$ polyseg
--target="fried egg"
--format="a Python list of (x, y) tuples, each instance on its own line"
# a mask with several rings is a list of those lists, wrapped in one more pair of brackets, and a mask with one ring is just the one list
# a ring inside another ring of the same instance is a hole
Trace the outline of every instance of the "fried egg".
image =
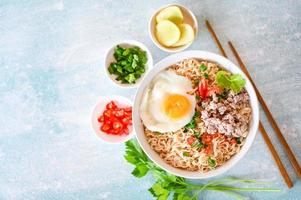
[(140, 116), (144, 124), (149, 130), (158, 132), (163, 133), (176, 131), (182, 128), (190, 122), (195, 112), (195, 96), (187, 93), (193, 90), (191, 82), (188, 78), (178, 75), (172, 71), (163, 71), (158, 74), (152, 81), (146, 91), (142, 99), (140, 107)]

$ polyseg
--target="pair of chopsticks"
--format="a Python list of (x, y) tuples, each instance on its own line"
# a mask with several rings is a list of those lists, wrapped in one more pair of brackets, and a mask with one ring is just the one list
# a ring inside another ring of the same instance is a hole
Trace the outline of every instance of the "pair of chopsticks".
[[(272, 115), (267, 106), (263, 98), (252, 79), (246, 67), (237, 51), (231, 41), (228, 41), (228, 44), (238, 63), (242, 70), (246, 75), (250, 81), (253, 86), (264, 111), (278, 138), (292, 165), (295, 172), (300, 179), (301, 177), (301, 169), (293, 153), (285, 139)], [(261, 121), (259, 121), (259, 129), (262, 135), (264, 140), (268, 147), (276, 163), (285, 182), (289, 188), (293, 187), (293, 184), (282, 162), (267, 133), (263, 126)], [(206, 26), (223, 56), (227, 58), (227, 55), (218, 38), (208, 20), (206, 20)]]

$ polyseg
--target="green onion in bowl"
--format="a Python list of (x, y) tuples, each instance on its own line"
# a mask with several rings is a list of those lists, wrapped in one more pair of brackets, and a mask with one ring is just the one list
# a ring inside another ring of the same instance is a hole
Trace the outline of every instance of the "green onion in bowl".
[(145, 64), (147, 63), (147, 59), (146, 52), (137, 47), (124, 48), (118, 45), (117, 45), (114, 52), (114, 56), (116, 60), (116, 62), (112, 62), (109, 67), (108, 70), (110, 74), (114, 74), (118, 77), (115, 79), (122, 82), (120, 83), (135, 83), (137, 79), (139, 79), (141, 76), (145, 71)]
[(111, 80), (119, 86), (124, 87), (136, 87), (145, 74), (152, 66), (153, 61), (150, 53), (146, 47), (142, 43), (130, 40), (122, 42), (115, 45), (108, 51), (106, 58), (106, 64), (105, 62), (107, 74)]

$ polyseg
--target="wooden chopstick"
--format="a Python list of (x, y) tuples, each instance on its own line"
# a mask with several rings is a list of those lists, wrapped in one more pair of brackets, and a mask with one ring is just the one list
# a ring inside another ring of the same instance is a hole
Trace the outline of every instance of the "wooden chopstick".
[(207, 28), (211, 34), (214, 40), (220, 51), (223, 56), (227, 58), (227, 56), (224, 49), (223, 48), (219, 40), (210, 24), (208, 20), (206, 20), (206, 24)]
[(271, 141), (263, 126), (261, 121), (259, 121), (259, 129), (262, 135), (264, 140), (268, 147), (276, 163), (283, 178), (288, 187), (289, 188), (293, 187), (293, 184), (282, 162), (276, 150), (271, 142)]
[[(270, 139), (263, 126), (260, 120), (259, 123), (259, 129), (263, 137), (265, 142), (267, 145), (272, 155), (273, 159), (274, 159), (281, 174), (284, 180), (288, 187), (289, 188), (293, 187), (293, 184), (282, 162), (276, 150), (272, 144)], [(217, 45), (219, 49), (223, 56), (227, 58), (227, 56), (220, 42), (208, 20), (206, 20), (206, 25), (209, 31)]]
[(238, 53), (232, 43), (229, 41), (228, 43), (242, 70), (244, 72), (251, 82), (254, 88), (260, 102), (264, 111), (265, 111), (266, 115), (276, 134), (286, 153), (292, 165), (295, 172), (300, 179), (301, 177), (301, 170), (300, 165), (299, 165), (297, 160), (288, 144), (284, 137), (275, 120), (267, 106), (263, 98), (252, 79), (246, 67), (240, 57)]

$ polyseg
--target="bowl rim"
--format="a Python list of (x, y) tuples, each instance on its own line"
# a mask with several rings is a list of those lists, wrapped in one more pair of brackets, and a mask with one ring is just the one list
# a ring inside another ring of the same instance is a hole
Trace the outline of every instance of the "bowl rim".
[[(174, 53), (183, 51), (192, 45), (193, 42), (197, 39), (198, 31), (198, 23), (197, 19), (195, 15), (190, 9), (183, 5), (178, 3), (170, 3), (172, 4), (167, 4), (163, 6), (154, 11), (149, 20), (148, 27), (148, 29), (149, 35), (153, 43), (160, 49), (166, 52), (170, 53)], [(165, 47), (159, 43), (155, 37), (153, 35), (154, 30), (152, 28), (152, 23), (156, 16), (161, 10), (171, 6), (177, 6), (181, 8), (181, 9), (185, 9), (192, 19), (195, 27), (195, 36), (192, 42), (189, 43), (185, 45), (172, 49)]]
[[(257, 133), (258, 126), (259, 120), (259, 110), (257, 97), (254, 89), (251, 83), (244, 73), (236, 65), (226, 58), (211, 52), (198, 50), (191, 50), (189, 51), (184, 51), (179, 53), (173, 54), (164, 58), (155, 65), (153, 69), (149, 72), (143, 81), (140, 85), (136, 93), (133, 106), (133, 122), (137, 140), (144, 151), (151, 160), (159, 166), (168, 172), (175, 175), (186, 178), (193, 179), (203, 179), (212, 177), (217, 176), (227, 171), (236, 165), (244, 156), (250, 148), (254, 140)], [(160, 157), (150, 146), (147, 142), (144, 133), (142, 129), (142, 123), (140, 117), (140, 103), (145, 90), (148, 85), (151, 81), (158, 73), (166, 68), (171, 65), (179, 61), (188, 58), (194, 58), (207, 60), (218, 63), (222, 67), (227, 70), (233, 73), (237, 73), (241, 74), (246, 81), (246, 85), (245, 87), (250, 97), (250, 102), (252, 109), (252, 118), (250, 124), (248, 135), (245, 143), (239, 152), (236, 154), (222, 166), (221, 166), (214, 170), (205, 173), (201, 173), (198, 171), (193, 172), (176, 168), (164, 162)]]
[[(124, 39), (126, 40), (121, 40), (113, 43), (111, 47), (106, 50), (105, 55), (104, 63), (103, 64), (106, 76), (110, 81), (120, 88), (127, 89), (138, 88), (143, 79), (146, 75), (153, 67), (153, 58), (151, 52), (147, 46), (141, 42), (136, 40), (130, 39)], [(112, 75), (108, 72), (108, 67), (109, 67), (107, 63), (111, 52), (117, 45), (123, 45), (126, 44), (130, 46), (137, 46), (143, 50), (146, 51), (147, 57), (148, 59), (146, 65), (146, 69), (143, 75), (139, 78), (135, 84), (122, 84), (115, 80)]]
[[(99, 130), (100, 125), (97, 124), (99, 124), (97, 120), (99, 114), (102, 113), (107, 103), (113, 100), (118, 102), (118, 103), (122, 105), (133, 106), (133, 102), (128, 98), (123, 96), (117, 95), (110, 95), (106, 96), (102, 96), (98, 98), (99, 100), (94, 106), (91, 112), (91, 116), (90, 121), (92, 131), (93, 129), (94, 135), (98, 138), (100, 138), (103, 142), (111, 144), (118, 144), (123, 143), (133, 138), (135, 134), (134, 130), (134, 126), (132, 125), (130, 133), (128, 135), (124, 135), (120, 136), (109, 135)], [(100, 112), (100, 107), (104, 107), (101, 110)]]

